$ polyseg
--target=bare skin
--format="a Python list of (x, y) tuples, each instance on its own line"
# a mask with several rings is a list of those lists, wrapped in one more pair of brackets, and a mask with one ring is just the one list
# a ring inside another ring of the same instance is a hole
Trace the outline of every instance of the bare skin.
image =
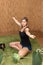
[[(18, 53), (21, 58), (25, 56), (26, 55), (31, 52), (27, 47), (21, 47), (23, 46), (19, 43), (21, 42), (16, 41), (18, 42), (12, 42), (8, 45), (10, 45), (10, 47), (17, 49), (19, 52)], [(34, 39), (36, 36), (31, 34), (29, 31), (29, 28), (26, 28), (27, 22), (23, 23), (25, 22), (19, 23), (18, 20), (14, 19), (16, 18), (14, 16), (13, 19), (18, 26), (20, 26), (21, 29), (20, 31), (22, 32), (25, 31), (25, 32), (30, 38)], [(22, 25), (24, 27), (21, 28)], [(24, 19), (24, 21), (25, 21), (25, 20)]]
[(16, 41), (18, 42), (12, 42), (8, 45), (11, 45), (9, 46), (18, 50), (18, 51), (22, 49), (22, 44), (21, 46), (20, 42)]
[(21, 58), (22, 58), (28, 54), (29, 53), (33, 51), (31, 51), (26, 47), (25, 47), (21, 49), (18, 53)]
[(17, 49), (19, 52), (18, 53), (21, 58), (22, 58), (26, 55), (31, 52), (27, 47), (21, 47), (23, 46), (19, 43), (21, 42), (11, 42), (10, 45), (10, 47)]

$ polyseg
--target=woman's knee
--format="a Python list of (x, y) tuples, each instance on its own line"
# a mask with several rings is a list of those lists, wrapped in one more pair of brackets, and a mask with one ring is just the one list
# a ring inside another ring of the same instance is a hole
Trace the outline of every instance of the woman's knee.
[(23, 57), (23, 52), (20, 50), (18, 53), (21, 58)]
[(11, 47), (15, 45), (14, 44), (16, 43), (13, 42), (9, 43), (10, 48)]
[(9, 43), (10, 48), (12, 45), (12, 43)]
[(19, 42), (13, 42), (9, 43), (9, 45), (10, 47), (14, 47), (19, 45)]
[(18, 53), (21, 58), (28, 54), (29, 51), (26, 49), (24, 48), (20, 50), (19, 53)]

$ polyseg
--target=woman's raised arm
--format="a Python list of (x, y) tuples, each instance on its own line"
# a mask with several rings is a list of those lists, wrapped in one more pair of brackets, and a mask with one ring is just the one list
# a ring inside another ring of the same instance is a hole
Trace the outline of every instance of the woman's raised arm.
[(12, 18), (15, 22), (15, 23), (21, 27), (21, 25), (18, 20), (17, 21), (15, 17), (12, 17)]

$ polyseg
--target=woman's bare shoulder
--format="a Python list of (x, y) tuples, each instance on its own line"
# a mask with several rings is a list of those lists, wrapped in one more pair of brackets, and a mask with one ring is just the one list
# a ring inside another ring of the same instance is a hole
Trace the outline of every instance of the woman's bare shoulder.
[(29, 31), (29, 28), (25, 28), (25, 31)]

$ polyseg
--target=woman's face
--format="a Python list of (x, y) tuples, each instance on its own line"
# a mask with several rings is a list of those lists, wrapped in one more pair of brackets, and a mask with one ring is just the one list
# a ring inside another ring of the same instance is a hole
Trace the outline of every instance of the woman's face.
[(21, 24), (23, 27), (27, 25), (27, 23), (25, 19), (23, 20), (22, 20)]

